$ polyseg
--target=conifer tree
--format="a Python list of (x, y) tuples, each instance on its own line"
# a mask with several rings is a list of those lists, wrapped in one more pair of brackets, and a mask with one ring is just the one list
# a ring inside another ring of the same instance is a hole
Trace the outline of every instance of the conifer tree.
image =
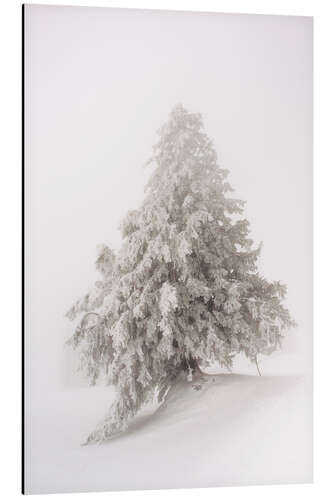
[(116, 389), (117, 396), (107, 415), (89, 437), (88, 441), (102, 441), (125, 429), (140, 408), (158, 393), (158, 401), (163, 401), (169, 389), (184, 372), (190, 380), (215, 361), (231, 370), (234, 356), (241, 352), (256, 364), (258, 354), (270, 354), (280, 345), (285, 329), (294, 325), (287, 309), (281, 304), (287, 288), (278, 282), (269, 282), (258, 273), (257, 264), (260, 248), (255, 248), (249, 236), (249, 223), (242, 216), (244, 202), (227, 196), (233, 190), (227, 181), (228, 171), (219, 167), (212, 142), (203, 131), (201, 114), (191, 114), (178, 104), (172, 111), (167, 122), (158, 132), (159, 138), (149, 162), (155, 166), (147, 186), (145, 199), (138, 210), (130, 211), (121, 224), (123, 243), (117, 255), (105, 245), (100, 247), (96, 264), (102, 278), (95, 283), (93, 290), (74, 304), (67, 314), (70, 319), (78, 321), (70, 343), (81, 352), (82, 365), (93, 384), (103, 372)]

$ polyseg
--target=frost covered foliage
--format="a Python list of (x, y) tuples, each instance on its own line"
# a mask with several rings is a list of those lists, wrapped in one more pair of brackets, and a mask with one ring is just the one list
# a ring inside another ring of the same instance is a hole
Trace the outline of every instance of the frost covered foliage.
[(249, 238), (249, 222), (242, 217), (243, 202), (227, 196), (233, 190), (226, 180), (229, 171), (220, 168), (212, 142), (203, 131), (201, 115), (188, 112), (179, 104), (172, 111), (168, 121), (159, 131), (159, 138), (149, 162), (155, 166), (146, 189), (146, 196), (139, 210), (129, 212), (121, 226), (123, 244), (117, 255), (106, 246), (100, 246), (96, 265), (101, 277), (91, 292), (75, 303), (66, 316), (78, 323), (70, 341), (81, 353), (82, 365), (93, 384), (102, 373), (116, 387), (117, 397), (106, 416), (94, 432), (88, 437), (88, 441), (102, 441), (125, 429), (130, 419), (157, 393), (161, 402), (180, 373), (194, 373), (214, 362), (231, 369), (233, 357), (242, 351), (251, 361), (256, 362), (258, 354), (269, 354), (279, 346), (285, 329), (293, 325), (289, 312), (281, 305), (287, 289), (278, 282), (270, 283), (258, 274), (256, 264), (260, 251)]

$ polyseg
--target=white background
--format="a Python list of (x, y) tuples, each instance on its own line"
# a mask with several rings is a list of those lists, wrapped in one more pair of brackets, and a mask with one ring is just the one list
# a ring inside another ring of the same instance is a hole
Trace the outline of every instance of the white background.
[[(315, 357), (316, 379), (315, 404), (316, 425), (315, 486), (263, 487), (221, 490), (192, 490), (177, 492), (158, 492), (160, 497), (170, 494), (192, 497), (207, 497), (216, 498), (222, 493), (232, 498), (252, 495), (256, 498), (301, 494), (306, 498), (319, 497), (329, 497), (330, 479), (330, 437), (328, 425), (332, 420), (330, 412), (326, 405), (330, 403), (330, 348), (332, 344), (330, 337), (330, 261), (330, 246), (331, 242), (329, 213), (330, 203), (330, 169), (332, 157), (330, 150), (330, 123), (329, 118), (332, 114), (332, 99), (330, 90), (332, 86), (330, 47), (330, 11), (318, 2), (316, 9), (313, 2), (279, 2), (277, 8), (277, 2), (154, 2), (90, 2), (85, 4), (106, 6), (181, 9), (278, 14), (315, 15), (315, 168), (316, 208), (315, 231), (330, 239), (325, 241), (317, 238), (315, 277), (316, 304), (315, 331)], [(2, 276), (6, 275), (6, 280), (1, 285), (3, 296), (1, 302), (3, 306), (1, 379), (4, 384), (2, 401), (3, 435), (7, 441), (4, 455), (2, 491), (7, 498), (18, 496), (20, 456), (19, 415), (19, 387), (20, 305), (18, 298), (20, 279), (20, 251), (19, 247), (20, 233), (19, 225), (20, 219), (20, 128), (20, 5), (16, 2), (1, 2), (6, 7), (0, 16), (4, 25), (1, 29), (1, 50), (4, 51), (1, 84), (6, 84), (1, 91), (2, 107), (6, 111), (2, 125), (2, 151), (5, 155), (1, 162), (2, 184), (3, 192), (1, 197), (3, 222), (1, 263), (3, 267)], [(126, 498), (156, 495), (155, 491), (154, 492), (120, 493)], [(86, 2), (72, 2), (73, 5), (84, 5)], [(328, 455), (325, 462), (325, 448)]]

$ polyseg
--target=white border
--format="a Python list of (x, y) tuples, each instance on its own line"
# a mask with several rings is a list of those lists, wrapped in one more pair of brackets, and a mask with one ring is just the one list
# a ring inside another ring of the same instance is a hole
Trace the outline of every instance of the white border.
[[(125, 499), (136, 498), (181, 498), (216, 499), (222, 496), (229, 499), (275, 499), (300, 497), (304, 500), (310, 499), (333, 498), (332, 473), (333, 427), (332, 394), (331, 382), (333, 378), (332, 371), (333, 335), (331, 311), (333, 277), (332, 272), (332, 197), (333, 139), (332, 135), (333, 103), (332, 51), (333, 44), (332, 3), (322, 0), (264, 0), (260, 1), (244, 0), (215, 1), (211, 0), (99, 1), (54, 1), (50, 2), (39, 1), (34, 3), (60, 5), (79, 5), (223, 12), (314, 16), (315, 54), (315, 169), (314, 184), (315, 206), (315, 377), (315, 485), (276, 486), (183, 490), (145, 491), (112, 493), (112, 497)], [(20, 297), (20, 245), (21, 191), (20, 186), (21, 164), (20, 152), (21, 146), (20, 132), (21, 66), (20, 60), (21, 42), (21, 3), (15, 0), (2, 0), (0, 4), (0, 48), (1, 52), (0, 131), (1, 142), (0, 179), (1, 249), (0, 262), (1, 268), (0, 303), (2, 307), (0, 352), (1, 410), (0, 468), (1, 474), (0, 491), (4, 499), (17, 499), (20, 495)], [(105, 498), (111, 493), (86, 493), (88, 499)], [(55, 495), (56, 498), (67, 498), (67, 495)]]

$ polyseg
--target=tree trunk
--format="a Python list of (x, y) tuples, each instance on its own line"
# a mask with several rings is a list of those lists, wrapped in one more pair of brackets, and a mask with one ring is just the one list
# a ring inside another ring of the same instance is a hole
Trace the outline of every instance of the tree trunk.
[(255, 361), (257, 369), (259, 376), (261, 376), (261, 374), (258, 364), (257, 355), (255, 358)]
[(181, 368), (187, 373), (191, 368), (193, 374), (198, 373), (203, 374), (204, 376), (204, 372), (201, 369), (196, 359), (191, 356), (188, 358), (184, 358), (181, 364)]

